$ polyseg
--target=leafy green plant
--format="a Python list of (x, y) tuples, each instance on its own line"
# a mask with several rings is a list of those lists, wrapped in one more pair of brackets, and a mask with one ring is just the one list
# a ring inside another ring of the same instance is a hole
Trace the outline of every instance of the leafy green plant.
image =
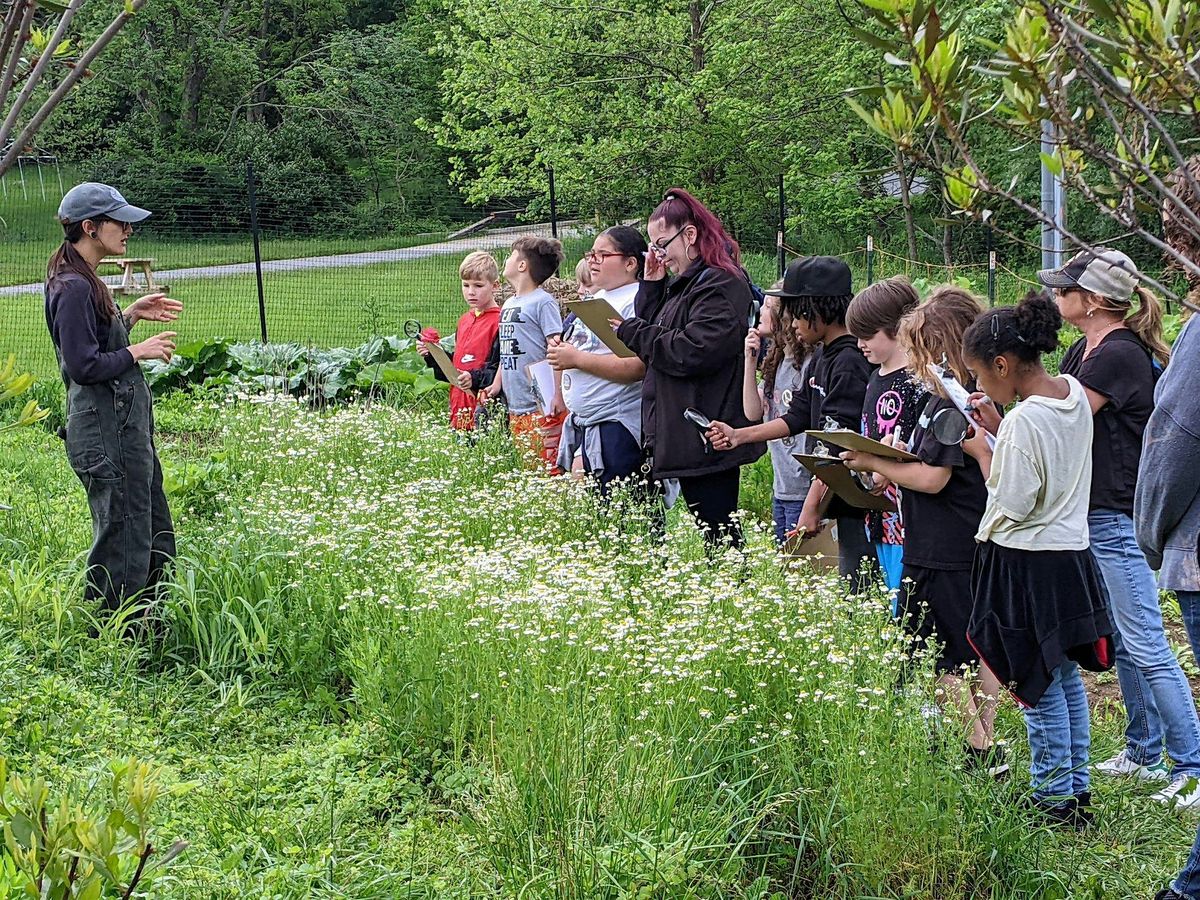
[(54, 803), (48, 783), (41, 777), (27, 778), (8, 771), (7, 761), (0, 757), (0, 823), (4, 838), (4, 855), (0, 864), (0, 885), (18, 886), (25, 897), (95, 900), (106, 896), (128, 900), (138, 886), (145, 888), (159, 871), (186, 850), (187, 842), (178, 841), (161, 853), (151, 841), (151, 811), (164, 793), (157, 772), (149, 763), (132, 759), (111, 762), (105, 774), (104, 806), (88, 797), (84, 801), (65, 793)]
[(375, 393), (387, 385), (401, 385), (418, 401), (431, 394), (439, 398), (449, 389), (445, 383), (437, 380), (414, 349), (413, 341), (395, 336), (375, 338), (357, 347), (320, 349), (293, 343), (231, 343), (222, 339), (181, 344), (169, 364), (154, 360), (145, 366), (146, 379), (158, 396), (193, 384), (211, 388), (223, 387), (238, 393), (282, 394), (303, 398), (316, 405), (346, 401), (363, 393)]
[[(10, 354), (0, 372), (0, 410), (6, 409), (16, 399), (31, 389), (34, 383), (33, 375), (16, 371), (16, 358), (14, 354)], [(50, 414), (48, 410), (41, 408), (36, 399), (29, 399), (21, 408), (14, 419), (0, 425), (0, 433), (34, 424), (44, 419)]]

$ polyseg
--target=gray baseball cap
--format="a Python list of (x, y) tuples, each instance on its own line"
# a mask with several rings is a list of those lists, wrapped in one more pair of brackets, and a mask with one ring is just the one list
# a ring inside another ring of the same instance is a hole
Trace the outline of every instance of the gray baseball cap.
[(1082, 251), (1060, 268), (1039, 271), (1038, 280), (1047, 287), (1064, 289), (1077, 287), (1095, 294), (1119, 301), (1129, 301), (1138, 284), (1139, 273), (1135, 263), (1125, 254), (1116, 250), (1102, 248), (1094, 252)]
[(88, 182), (78, 185), (69, 190), (63, 198), (58, 209), (58, 220), (64, 224), (71, 224), (102, 216), (124, 223), (134, 223), (142, 221), (151, 215), (149, 211), (129, 204), (118, 190), (108, 185)]

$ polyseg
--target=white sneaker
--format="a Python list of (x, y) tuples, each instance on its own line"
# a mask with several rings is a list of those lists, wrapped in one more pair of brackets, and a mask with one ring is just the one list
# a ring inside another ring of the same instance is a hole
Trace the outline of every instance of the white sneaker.
[(1123, 750), (1115, 756), (1093, 766), (1093, 770), (1099, 774), (1112, 777), (1130, 777), (1144, 781), (1164, 782), (1169, 780), (1169, 771), (1166, 763), (1162, 759), (1151, 765), (1139, 764), (1130, 758), (1127, 750)]
[(1200, 806), (1200, 779), (1194, 776), (1186, 775), (1180, 775), (1172, 779), (1169, 785), (1151, 796), (1152, 800), (1176, 810), (1191, 810)]

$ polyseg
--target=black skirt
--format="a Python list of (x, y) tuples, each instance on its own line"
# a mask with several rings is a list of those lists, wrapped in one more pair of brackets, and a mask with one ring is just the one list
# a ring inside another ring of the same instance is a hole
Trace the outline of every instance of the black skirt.
[(903, 627), (912, 636), (914, 649), (922, 649), (936, 642), (940, 645), (934, 668), (938, 674), (953, 674), (965, 666), (975, 666), (979, 658), (966, 638), (972, 606), (971, 573), (965, 570), (944, 570), (904, 564), (900, 596), (900, 614)]
[(1035, 706), (1053, 679), (1053, 672), (1069, 658), (1090, 671), (1105, 671), (1113, 666), (1112, 627), (1104, 582), (1090, 550), (1034, 551), (1010, 548), (987, 541), (978, 547), (972, 573), (973, 608), (967, 634), (973, 648), (1006, 688), (1024, 705)]

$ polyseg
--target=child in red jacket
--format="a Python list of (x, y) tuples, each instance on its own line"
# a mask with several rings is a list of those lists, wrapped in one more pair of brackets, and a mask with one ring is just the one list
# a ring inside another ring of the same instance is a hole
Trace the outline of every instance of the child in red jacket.
[[(483, 251), (474, 251), (465, 257), (459, 268), (463, 296), (469, 308), (459, 319), (456, 330), (456, 341), (452, 360), (458, 372), (457, 381), (451, 385), (449, 403), (451, 427), (461, 430), (473, 430), (478, 392), (492, 383), (499, 365), (499, 348), (498, 337), (500, 309), (494, 298), (499, 286), (499, 273), (495, 258)], [(434, 363), (424, 340), (418, 340), (417, 349), (439, 380), (448, 380)], [(423, 336), (436, 340), (436, 333), (428, 328)]]

